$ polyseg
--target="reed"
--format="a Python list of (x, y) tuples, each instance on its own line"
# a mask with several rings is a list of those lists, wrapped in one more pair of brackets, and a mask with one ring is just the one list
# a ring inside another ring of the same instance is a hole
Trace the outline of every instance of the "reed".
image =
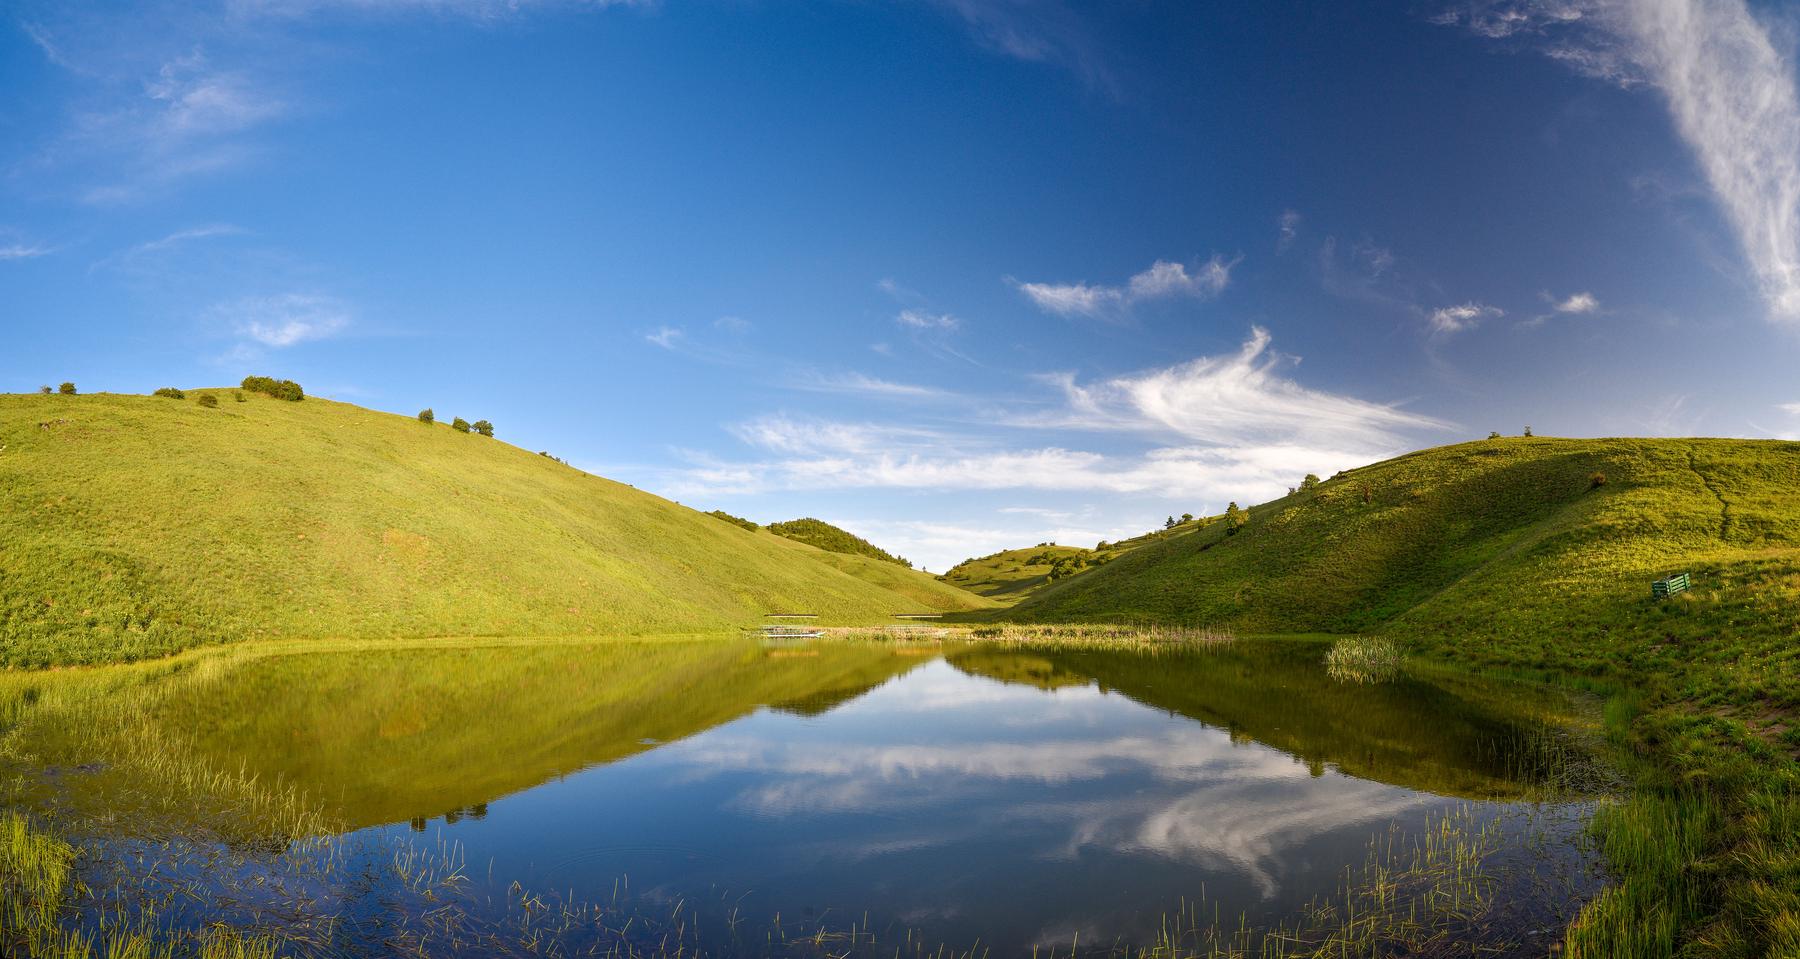
[(1399, 676), (1404, 657), (1398, 644), (1385, 638), (1365, 637), (1348, 637), (1335, 641), (1325, 655), (1325, 662), (1328, 674), (1335, 680), (1346, 683), (1369, 684), (1389, 681)]

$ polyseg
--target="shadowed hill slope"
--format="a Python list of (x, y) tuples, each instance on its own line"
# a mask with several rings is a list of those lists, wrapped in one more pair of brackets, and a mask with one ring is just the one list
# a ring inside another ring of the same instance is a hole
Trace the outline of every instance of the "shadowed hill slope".
[[(824, 623), (873, 623), (899, 612), (981, 609), (989, 601), (887, 563), (872, 583), (863, 565), (819, 561), (818, 554), (499, 442), (402, 417), (314, 398), (293, 404), (250, 393), (240, 404), (227, 391), (190, 391), (186, 397), (0, 395), (0, 662), (16, 665), (106, 661), (156, 655), (202, 643), (269, 637), (369, 638), (459, 635), (635, 634), (714, 630), (756, 622), (769, 611), (816, 611)], [(196, 401), (203, 392), (216, 392), (223, 401), (211, 410)]]

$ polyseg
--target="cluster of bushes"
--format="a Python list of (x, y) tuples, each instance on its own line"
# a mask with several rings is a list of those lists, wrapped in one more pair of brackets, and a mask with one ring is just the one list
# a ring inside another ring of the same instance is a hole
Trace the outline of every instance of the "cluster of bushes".
[(277, 399), (297, 402), (304, 399), (304, 392), (299, 384), (291, 380), (277, 380), (269, 377), (255, 376), (246, 376), (241, 384), (243, 389), (267, 395)]
[(163, 387), (155, 390), (152, 395), (154, 396), (180, 400), (185, 399), (185, 392), (180, 389), (172, 387)]
[[(65, 381), (55, 390), (63, 395), (75, 395), (77, 391), (74, 383)], [(39, 393), (45, 395), (49, 395), (53, 392), (51, 386), (44, 385), (39, 388)]]
[[(488, 420), (478, 420), (472, 424), (460, 417), (455, 417), (451, 423), (451, 428), (465, 434), (472, 432), (491, 439), (494, 435), (494, 427)], [(420, 411), (417, 416), (418, 420), (422, 423), (430, 425), (435, 423), (435, 413), (430, 407)], [(542, 455), (548, 456), (546, 452)]]
[(751, 531), (760, 529), (759, 525), (747, 519), (730, 514), (721, 510), (713, 510), (705, 514)]
[(911, 568), (914, 564), (902, 558), (888, 553), (863, 539), (815, 518), (803, 518), (795, 520), (769, 524), (768, 529), (778, 535), (833, 552), (861, 555)]
[(1056, 581), (1092, 565), (1101, 565), (1083, 554), (1074, 554), (1056, 558), (1052, 563), (1047, 577), (1052, 581)]

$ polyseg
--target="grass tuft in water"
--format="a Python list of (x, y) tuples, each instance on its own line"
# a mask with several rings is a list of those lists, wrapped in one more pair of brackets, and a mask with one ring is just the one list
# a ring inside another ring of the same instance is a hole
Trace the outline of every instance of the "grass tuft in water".
[(1399, 645), (1389, 639), (1368, 637), (1349, 637), (1335, 641), (1326, 654), (1325, 661), (1328, 674), (1335, 680), (1348, 683), (1369, 684), (1390, 681), (1398, 676), (1404, 657)]

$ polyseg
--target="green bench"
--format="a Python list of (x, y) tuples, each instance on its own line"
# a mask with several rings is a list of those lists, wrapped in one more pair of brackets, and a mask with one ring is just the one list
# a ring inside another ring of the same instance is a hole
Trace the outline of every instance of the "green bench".
[(1689, 573), (1673, 574), (1662, 579), (1657, 580), (1652, 583), (1652, 594), (1654, 598), (1666, 598), (1687, 591), (1690, 587)]

